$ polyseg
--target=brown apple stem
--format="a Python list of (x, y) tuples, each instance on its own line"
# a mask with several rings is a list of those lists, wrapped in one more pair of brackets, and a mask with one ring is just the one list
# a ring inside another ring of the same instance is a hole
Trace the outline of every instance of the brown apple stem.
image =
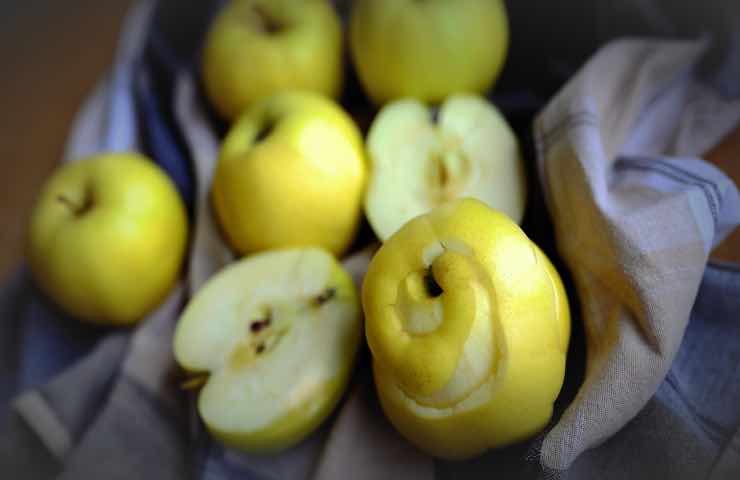
[(195, 390), (201, 388), (205, 384), (208, 379), (208, 374), (202, 374), (204, 375), (199, 375), (191, 378), (185, 381), (180, 384), (180, 388), (183, 390)]
[(76, 212), (78, 208), (71, 200), (66, 197), (65, 197), (61, 195), (57, 196), (57, 201), (63, 204), (68, 207), (71, 211)]
[(92, 201), (87, 194), (82, 205), (78, 205), (68, 198), (63, 195), (58, 195), (56, 198), (57, 201), (63, 204), (70, 209), (72, 213), (76, 216), (80, 216), (87, 212), (92, 206)]
[(273, 34), (277, 33), (281, 31), (283, 27), (281, 23), (279, 22), (267, 12), (264, 6), (260, 5), (254, 5), (253, 10), (257, 16), (259, 21), (259, 25), (262, 31), (269, 34)]

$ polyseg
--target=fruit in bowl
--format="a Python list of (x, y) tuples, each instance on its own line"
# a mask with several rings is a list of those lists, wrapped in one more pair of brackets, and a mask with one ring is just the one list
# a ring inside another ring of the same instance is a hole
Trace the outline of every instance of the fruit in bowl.
[(382, 245), (370, 264), (362, 289), (362, 303), (365, 315), (366, 336), (371, 351), (375, 383), (384, 413), (403, 436), (421, 449), (433, 455), (451, 459), (469, 458), (493, 447), (504, 446), (530, 437), (545, 427), (552, 414), (553, 404), (562, 387), (570, 332), (569, 306), (559, 275), (542, 251), (506, 216), (473, 199), (454, 200), (408, 222)]
[(492, 86), (503, 65), (508, 47), (508, 23), (504, 2), (500, 0), (357, 0), (354, 4), (349, 26), (349, 42), (351, 55), (361, 83), (369, 97), (378, 105), (403, 97), (412, 97), (429, 102), (439, 102), (453, 93), (462, 91), (484, 93)]
[(254, 453), (278, 452), (296, 444), (317, 428), (336, 406), (347, 385), (361, 338), (361, 314), (355, 286), (348, 274), (326, 250), (311, 247), (263, 252), (229, 265), (210, 279), (188, 304), (177, 324), (174, 339), (174, 352), (178, 363), (196, 376), (206, 374), (207, 378), (198, 398), (198, 410), (207, 428), (215, 437), (228, 446)]
[(336, 103), (315, 93), (303, 92), (284, 92), (267, 98), (250, 107), (231, 128), (223, 143), (214, 176), (212, 198), (216, 213), (226, 238), (234, 249), (241, 254), (282, 247), (315, 245), (323, 247), (339, 257), (354, 240), (362, 212), (362, 198), (366, 177), (363, 141), (360, 133), (353, 121)]
[(34, 208), (30, 223), (28, 241), (28, 257), (31, 270), (40, 288), (65, 310), (80, 320), (107, 325), (123, 325), (135, 323), (162, 301), (177, 279), (186, 249), (187, 237), (187, 219), (184, 206), (173, 183), (162, 170), (147, 158), (134, 153), (112, 153), (99, 155), (64, 165), (58, 169), (45, 184)]
[(481, 96), (467, 94), (451, 95), (439, 108), (429, 106), (417, 100), (405, 99), (392, 102), (383, 107), (371, 125), (367, 140), (367, 151), (371, 168), (365, 200), (365, 211), (370, 224), (380, 239), (386, 239), (413, 217), (426, 213), (436, 206), (453, 199), (463, 197), (474, 197), (505, 213), (518, 223), (522, 221), (526, 200), (526, 177), (517, 139), (505, 119), (494, 106)]
[(341, 24), (337, 14), (328, 0), (231, 0), (217, 15), (208, 32), (203, 53), (202, 73), (206, 93), (216, 110), (226, 119), (234, 119), (247, 107), (257, 100), (286, 89), (306, 89), (333, 97), (338, 96), (342, 87), (343, 63)]

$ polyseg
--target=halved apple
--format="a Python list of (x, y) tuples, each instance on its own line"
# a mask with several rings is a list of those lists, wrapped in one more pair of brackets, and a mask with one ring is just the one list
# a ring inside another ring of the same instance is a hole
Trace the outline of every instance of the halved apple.
[(432, 208), (455, 198), (468, 197), (477, 198), (491, 207), (503, 212), (516, 222), (521, 223), (526, 200), (525, 173), (516, 137), (504, 118), (493, 105), (480, 96), (460, 94), (449, 97), (437, 110), (413, 99), (398, 100), (384, 107), (374, 121), (368, 135), (367, 146), (371, 167), (371, 174), (365, 200), (365, 209), (370, 225), (381, 240), (385, 240), (411, 218), (429, 212)]
[(238, 261), (217, 274), (195, 295), (179, 319), (174, 338), (174, 352), (178, 363), (188, 371), (207, 378), (198, 398), (198, 411), (212, 435), (228, 446), (255, 453), (279, 451), (298, 443), (320, 425), (338, 403), (349, 380), (362, 332), (360, 309), (356, 289), (350, 277), (331, 254), (317, 247), (266, 252)]

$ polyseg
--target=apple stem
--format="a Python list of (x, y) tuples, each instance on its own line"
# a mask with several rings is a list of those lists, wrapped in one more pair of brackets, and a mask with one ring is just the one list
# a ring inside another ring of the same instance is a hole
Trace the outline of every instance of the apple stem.
[(77, 208), (77, 205), (76, 205), (70, 200), (66, 197), (60, 195), (58, 196), (57, 197), (57, 201), (65, 205), (71, 210), (76, 212)]
[(253, 9), (257, 16), (259, 20), (259, 24), (262, 30), (263, 31), (269, 34), (279, 33), (282, 29), (282, 25), (265, 10), (264, 6), (260, 5), (255, 5)]
[(180, 384), (180, 388), (183, 390), (192, 390), (197, 389), (203, 386), (206, 382), (208, 378), (207, 373), (202, 375), (196, 376), (185, 381)]
[(63, 204), (72, 211), (75, 216), (80, 216), (87, 212), (92, 206), (92, 201), (87, 194), (82, 205), (77, 205), (71, 200), (63, 195), (58, 195), (56, 198), (57, 201)]

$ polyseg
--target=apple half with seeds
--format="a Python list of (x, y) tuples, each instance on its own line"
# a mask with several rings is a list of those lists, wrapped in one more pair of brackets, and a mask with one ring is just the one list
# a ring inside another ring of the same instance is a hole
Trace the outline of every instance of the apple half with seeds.
[(386, 105), (379, 113), (371, 126), (367, 140), (368, 155), (371, 165), (371, 173), (365, 199), (365, 211), (371, 227), (381, 240), (387, 239), (409, 220), (453, 199), (466, 197), (475, 198), (504, 213), (517, 223), (522, 221), (526, 200), (526, 179), (517, 138), (505, 119), (494, 106), (481, 96), (466, 94), (451, 95), (440, 107), (431, 107), (415, 99), (399, 100)]
[(210, 433), (225, 445), (252, 453), (268, 453), (283, 450), (298, 443), (318, 427), (337, 405), (348, 383), (362, 334), (361, 312), (356, 288), (348, 274), (329, 252), (318, 248), (267, 251), (236, 262), (215, 275), (200, 289), (187, 306), (177, 324), (174, 339), (174, 351), (177, 362), (203, 384), (198, 400), (198, 411)]

